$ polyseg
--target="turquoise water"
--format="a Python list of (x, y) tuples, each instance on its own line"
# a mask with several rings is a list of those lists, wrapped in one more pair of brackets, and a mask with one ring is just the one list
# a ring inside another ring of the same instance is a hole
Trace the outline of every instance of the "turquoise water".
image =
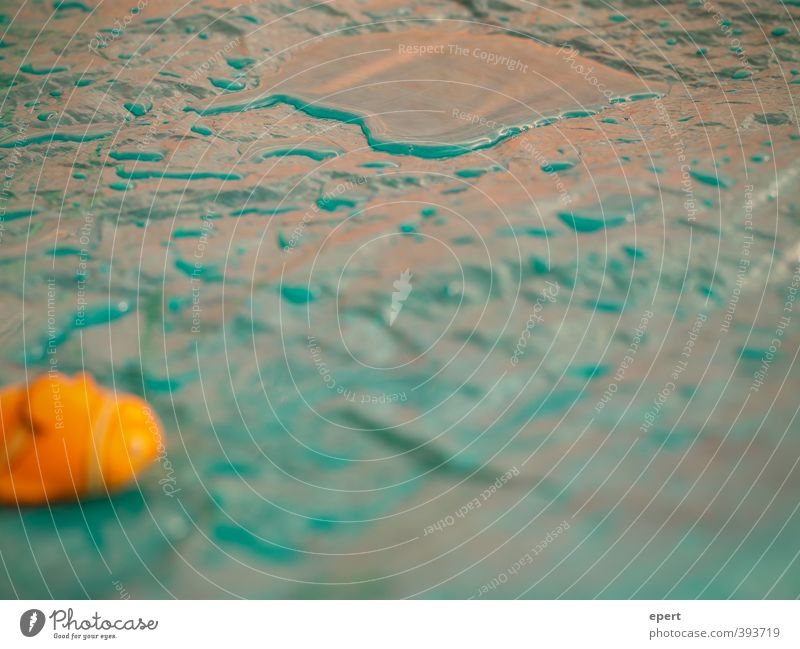
[(289, 17), (267, 4), (151, 3), (136, 15), (113, 3), (42, 3), (2, 9), (0, 136), (0, 378), (8, 385), (54, 366), (67, 373), (88, 369), (106, 386), (146, 396), (166, 425), (167, 451), (128, 493), (76, 505), (0, 510), (0, 595), (7, 597), (146, 597), (268, 597), (793, 598), (800, 595), (798, 389), (800, 210), (798, 152), (799, 8), (789, 3), (682, 2), (670, 5), (446, 2), (302, 5)]

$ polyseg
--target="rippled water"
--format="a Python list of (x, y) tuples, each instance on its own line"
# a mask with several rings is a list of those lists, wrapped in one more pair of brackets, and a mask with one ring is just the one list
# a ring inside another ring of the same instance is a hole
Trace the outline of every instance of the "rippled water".
[(71, 373), (85, 367), (104, 384), (147, 396), (167, 426), (168, 452), (136, 488), (112, 500), (0, 513), (1, 595), (132, 597), (798, 597), (798, 382), (800, 225), (797, 93), (800, 82), (799, 8), (795, 2), (568, 3), (339, 1), (291, 6), (269, 2), (145, 3), (3, 3), (0, 224), (0, 367), (6, 384), (52, 367)]

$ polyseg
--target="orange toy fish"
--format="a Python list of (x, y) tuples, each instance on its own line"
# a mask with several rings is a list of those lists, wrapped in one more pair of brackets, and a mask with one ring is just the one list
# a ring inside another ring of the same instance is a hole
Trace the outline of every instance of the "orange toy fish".
[(103, 389), (87, 373), (77, 374), (74, 379), (54, 371), (36, 378), (29, 386), (14, 386), (0, 391), (0, 501), (9, 504), (34, 505), (55, 501), (76, 500), (116, 491), (132, 482), (137, 474), (149, 465), (163, 449), (161, 426), (148, 404), (140, 398)]

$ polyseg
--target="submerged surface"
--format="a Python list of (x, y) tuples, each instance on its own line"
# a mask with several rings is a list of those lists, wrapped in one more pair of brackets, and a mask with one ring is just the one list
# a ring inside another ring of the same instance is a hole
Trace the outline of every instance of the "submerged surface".
[(800, 82), (799, 8), (789, 3), (648, 4), (464, 3), (336, 2), (304, 5), (286, 15), (269, 4), (151, 3), (138, 13), (116, 4), (28, 4), (3, 10), (0, 190), (0, 375), (5, 385), (48, 370), (90, 370), (105, 385), (146, 396), (166, 423), (167, 452), (132, 491), (75, 506), (0, 511), (0, 595), (28, 597), (606, 597), (796, 597), (800, 595), (798, 385), (800, 223), (797, 94)]
[[(617, 103), (661, 96), (658, 85), (592, 62), (567, 49), (541, 45), (519, 34), (483, 34), (419, 28), (404, 31), (353, 36), (341, 36), (309, 47), (281, 67), (277, 75), (260, 80), (259, 86), (247, 92), (215, 98), (189, 108), (203, 116), (271, 107), (282, 102), (315, 117), (332, 119), (359, 125), (370, 147), (377, 151), (428, 158), (453, 157), (491, 146), (529, 129), (572, 117), (585, 117)], [(587, 84), (586, 71), (594, 81)]]

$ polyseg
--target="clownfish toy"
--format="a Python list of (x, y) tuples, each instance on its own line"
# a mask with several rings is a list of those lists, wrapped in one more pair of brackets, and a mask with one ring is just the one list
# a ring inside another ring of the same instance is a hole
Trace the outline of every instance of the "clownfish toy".
[(13, 386), (0, 391), (0, 503), (34, 505), (57, 501), (77, 500), (112, 493), (131, 483), (140, 472), (153, 462), (164, 449), (161, 425), (149, 405), (137, 396), (115, 393), (97, 385), (91, 376), (81, 373), (72, 378), (55, 371), (39, 376), (28, 386)]

